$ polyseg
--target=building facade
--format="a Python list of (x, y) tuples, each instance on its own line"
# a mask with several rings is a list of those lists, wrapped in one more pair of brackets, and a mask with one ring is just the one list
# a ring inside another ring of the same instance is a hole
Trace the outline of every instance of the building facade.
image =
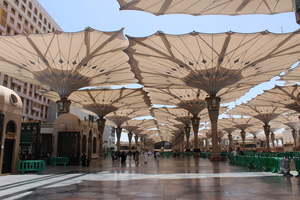
[[(35, 33), (35, 34), (52, 32), (57, 30), (62, 32), (62, 30), (59, 26), (39, 3), (37, 0), (0, 0), (0, 35), (15, 35), (25, 33)], [(2, 73), (0, 73), (0, 84), (15, 91), (21, 98), (23, 105), (22, 117), (24, 121), (29, 121), (46, 122), (49, 114), (50, 104), (50, 100), (42, 95), (40, 91), (42, 89), (49, 89), (43, 87), (21, 82)]]

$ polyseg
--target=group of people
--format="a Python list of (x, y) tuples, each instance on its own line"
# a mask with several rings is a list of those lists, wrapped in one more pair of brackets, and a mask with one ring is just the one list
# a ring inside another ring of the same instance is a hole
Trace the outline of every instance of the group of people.
[(113, 151), (111, 157), (112, 155), (112, 160), (113, 162), (121, 160), (122, 163), (126, 162), (127, 157), (127, 153), (125, 151), (119, 152), (121, 151)]
[(90, 157), (86, 155), (86, 154), (84, 151), (81, 157), (81, 160), (82, 166), (87, 166), (88, 167), (90, 163)]

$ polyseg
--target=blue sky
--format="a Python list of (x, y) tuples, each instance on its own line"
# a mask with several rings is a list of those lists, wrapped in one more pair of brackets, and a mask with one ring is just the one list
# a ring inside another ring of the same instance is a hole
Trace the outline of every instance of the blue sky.
[[(231, 31), (243, 33), (249, 33), (267, 30), (274, 33), (285, 33), (292, 32), (300, 28), (296, 22), (294, 13), (285, 13), (274, 15), (254, 15), (232, 16), (216, 15), (218, 16), (205, 16), (177, 15), (170, 15), (156, 16), (149, 13), (138, 11), (119, 11), (119, 5), (116, 0), (38, 0), (45, 9), (65, 32), (73, 32), (80, 31), (88, 27), (103, 31), (115, 31), (125, 27), (124, 33), (131, 36), (140, 37), (152, 35), (157, 31), (162, 31), (168, 34), (184, 34), (194, 31), (206, 33), (217, 33)], [(249, 100), (265, 90), (273, 88), (275, 83), (281, 85), (283, 82), (276, 82), (274, 77), (271, 82), (265, 83), (253, 89), (241, 99), (236, 101), (238, 104)], [(126, 135), (122, 140), (123, 141), (127, 139)]]

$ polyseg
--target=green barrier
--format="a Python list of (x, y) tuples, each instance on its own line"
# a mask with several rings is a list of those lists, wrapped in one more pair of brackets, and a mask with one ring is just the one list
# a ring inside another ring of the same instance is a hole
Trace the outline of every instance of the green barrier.
[(41, 174), (41, 171), (45, 170), (46, 166), (46, 165), (45, 161), (41, 160), (22, 160), (24, 161), (19, 161), (18, 163), (18, 167), (17, 168), (19, 172), (20, 170), (21, 174), (23, 174), (28, 171), (32, 171), (36, 172), (37, 170), (38, 174)]
[(51, 157), (50, 160), (50, 164), (54, 166), (57, 164), (63, 164), (65, 167), (69, 162), (69, 158), (67, 157)]
[(300, 158), (294, 158), (294, 159), (296, 170), (298, 173), (299, 174), (294, 177), (300, 177)]

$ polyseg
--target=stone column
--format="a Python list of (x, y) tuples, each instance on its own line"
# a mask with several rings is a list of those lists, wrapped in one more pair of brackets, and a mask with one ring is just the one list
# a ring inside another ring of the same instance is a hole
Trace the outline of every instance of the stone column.
[(214, 161), (220, 161), (222, 160), (222, 156), (221, 158), (220, 153), (218, 147), (218, 124), (219, 110), (220, 102), (221, 98), (214, 95), (209, 95), (211, 96), (206, 98), (206, 99), (209, 116), (211, 122), (212, 140), (212, 155), (211, 160)]
[(297, 148), (297, 133), (295, 129), (292, 129), (292, 134), (294, 141), (294, 147)]
[(190, 144), (189, 140), (190, 136), (191, 127), (186, 127), (188, 126), (184, 127), (185, 130), (187, 143), (186, 144), (187, 148), (186, 146), (186, 152), (189, 152), (190, 150)]
[(138, 135), (135, 135), (134, 137), (135, 141), (135, 145), (136, 151), (140, 151), (138, 149)]
[(182, 132), (181, 135), (181, 152), (184, 152), (184, 132)]
[(198, 157), (200, 156), (199, 152), (200, 152), (199, 146), (198, 133), (199, 128), (200, 118), (196, 116), (192, 117), (194, 118), (191, 118), (193, 128), (194, 136), (194, 157)]
[(120, 140), (122, 129), (121, 127), (117, 127), (116, 129), (117, 139), (117, 151), (120, 151)]
[(130, 131), (128, 134), (129, 146), (129, 152), (131, 152), (131, 148), (132, 144), (131, 146), (132, 136), (133, 135)]
[(243, 129), (241, 132), (242, 144), (242, 148), (244, 152), (245, 150), (245, 139), (246, 133)]
[(103, 142), (103, 138), (104, 130), (106, 121), (107, 120), (102, 117), (101, 116), (98, 120), (97, 118), (97, 123), (99, 135), (99, 158), (102, 158), (103, 154), (103, 146), (102, 148)]
[(229, 151), (232, 150), (232, 134), (230, 134), (232, 133), (228, 134), (229, 148), (228, 149)]
[(270, 131), (270, 125), (266, 124), (262, 127), (264, 127), (264, 130), (266, 138), (267, 152), (270, 152), (270, 143), (269, 139)]
[(271, 136), (272, 146), (274, 149), (275, 145), (275, 135), (272, 131)]

